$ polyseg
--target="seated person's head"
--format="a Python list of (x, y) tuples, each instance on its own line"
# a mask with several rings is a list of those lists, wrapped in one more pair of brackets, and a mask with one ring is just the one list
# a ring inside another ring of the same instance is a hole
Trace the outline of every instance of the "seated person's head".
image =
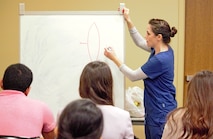
[(69, 103), (62, 112), (59, 118), (58, 129), (58, 135), (57, 139), (100, 139), (102, 134), (103, 128), (103, 116), (101, 110), (97, 107), (95, 103), (88, 99), (78, 99), (80, 100), (76, 100)]
[(79, 93), (82, 98), (88, 98), (92, 100), (96, 103), (98, 104), (109, 105), (113, 105), (113, 96), (112, 92), (113, 88), (113, 80), (110, 68), (106, 63), (99, 61), (95, 61), (88, 63), (84, 68), (81, 74), (80, 79)]
[(204, 70), (203, 71), (197, 72), (189, 83), (187, 93), (187, 106), (192, 106), (193, 110), (195, 108), (195, 104), (199, 104), (198, 107), (204, 106), (204, 108), (208, 108), (209, 107), (203, 105), (206, 104), (213, 104), (208, 102), (208, 101), (212, 101), (213, 95), (213, 73), (212, 71)]
[(3, 90), (15, 90), (20, 91), (25, 93), (25, 91), (29, 88), (31, 84), (33, 79), (33, 75), (31, 70), (26, 66), (22, 64), (18, 63), (17, 64), (13, 64), (8, 67), (7, 68), (4, 73), (4, 74), (1, 86)]

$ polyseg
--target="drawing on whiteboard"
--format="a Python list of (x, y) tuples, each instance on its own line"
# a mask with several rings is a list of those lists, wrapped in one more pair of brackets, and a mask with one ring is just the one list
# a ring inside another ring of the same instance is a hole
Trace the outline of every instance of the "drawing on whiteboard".
[[(89, 27), (87, 38), (87, 42), (80, 42), (80, 44), (86, 44), (87, 46), (89, 56), (90, 60), (90, 61), (97, 60), (99, 56), (100, 52), (100, 35), (99, 30), (96, 24), (97, 23), (93, 23), (92, 25), (91, 23), (90, 29)], [(92, 52), (98, 52), (95, 54), (93, 53), (92, 55)], [(92, 58), (92, 56), (96, 56), (96, 58)], [(95, 51), (91, 49), (96, 49), (96, 51)]]
[[(114, 92), (119, 92), (114, 95), (115, 106), (122, 108), (124, 108), (124, 97), (125, 87), (123, 74), (118, 70), (117, 66), (104, 56), (104, 48), (109, 44), (115, 46), (114, 49), (118, 52), (118, 57), (124, 60), (124, 36), (118, 34), (124, 34), (124, 26), (123, 17), (119, 14), (100, 14), (96, 12), (98, 14), (91, 14), (86, 13), (86, 15), (82, 14), (56, 15), (25, 15), (20, 17), (20, 62), (25, 64), (33, 70), (34, 78), (31, 88), (31, 92), (29, 97), (43, 101), (49, 106), (56, 117), (58, 112), (66, 106), (66, 104), (72, 100), (80, 98), (78, 91), (79, 79), (82, 69), (88, 62), (98, 60), (108, 63), (111, 68), (114, 81)], [(110, 23), (110, 29), (108, 28)]]

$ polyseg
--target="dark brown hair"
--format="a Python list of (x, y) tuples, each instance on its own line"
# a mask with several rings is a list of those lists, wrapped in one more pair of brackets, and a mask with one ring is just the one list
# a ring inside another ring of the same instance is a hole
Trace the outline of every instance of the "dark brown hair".
[(13, 64), (9, 66), (8, 66), (4, 73), (3, 80), (3, 89), (8, 90), (15, 90), (23, 92), (25, 92), (27, 88), (29, 88), (33, 80), (33, 74), (31, 70), (26, 65), (19, 63), (15, 63), (17, 64)]
[(89, 99), (79, 99), (73, 101), (68, 104), (62, 112), (59, 118), (58, 129), (58, 134), (57, 139), (100, 139), (101, 136), (103, 131), (103, 115), (101, 111), (96, 105), (96, 104)]
[(171, 39), (170, 37), (174, 37), (177, 32), (177, 29), (174, 27), (170, 28), (169, 24), (165, 20), (159, 19), (151, 19), (150, 21), (149, 19), (149, 23), (151, 26), (152, 30), (155, 35), (161, 34), (163, 38), (163, 42), (166, 44), (170, 43)]
[(84, 98), (88, 98), (98, 104), (109, 105), (113, 105), (113, 80), (110, 68), (105, 62), (98, 61), (95, 61), (88, 63), (84, 68), (80, 77), (80, 81), (79, 92), (81, 97)]

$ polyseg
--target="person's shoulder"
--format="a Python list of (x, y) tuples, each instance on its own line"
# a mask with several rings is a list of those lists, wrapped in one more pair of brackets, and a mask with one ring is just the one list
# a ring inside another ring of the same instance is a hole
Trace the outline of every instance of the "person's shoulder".
[(176, 111), (174, 116), (179, 116), (184, 114), (186, 110), (186, 108), (180, 107), (182, 108), (178, 108)]
[(168, 51), (173, 51), (173, 49), (169, 44), (168, 47)]
[(104, 109), (111, 109), (116, 111), (116, 110), (120, 111), (127, 112), (127, 111), (119, 107), (111, 105), (98, 105), (99, 108)]
[(121, 108), (115, 106), (109, 105), (100, 105), (98, 106), (103, 112), (107, 112), (107, 113), (109, 112), (112, 113), (110, 112), (115, 113), (118, 115), (126, 115), (127, 117), (131, 117), (130, 116), (129, 112)]
[(35, 99), (27, 97), (26, 98), (28, 101), (28, 105), (32, 105), (33, 106), (34, 104), (35, 107), (39, 107), (47, 109), (49, 109), (48, 105), (44, 102), (40, 100)]
[(159, 53), (153, 57), (152, 58), (164, 65), (168, 65), (168, 63), (171, 63), (172, 65), (173, 61), (174, 60), (170, 60), (174, 58), (174, 54), (172, 48), (169, 48), (168, 51), (163, 52)]
[(175, 120), (176, 121), (180, 120), (183, 116), (186, 110), (187, 109), (183, 107), (179, 107), (181, 108), (178, 108), (172, 111), (170, 115), (171, 115), (170, 118), (171, 121), (171, 118)]

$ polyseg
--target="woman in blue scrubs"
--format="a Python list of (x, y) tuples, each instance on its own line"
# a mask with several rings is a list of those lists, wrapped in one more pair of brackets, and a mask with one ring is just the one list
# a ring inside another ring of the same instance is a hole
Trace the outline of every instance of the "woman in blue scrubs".
[(145, 118), (145, 131), (146, 139), (161, 139), (164, 127), (166, 121), (166, 117), (168, 113), (177, 107), (176, 94), (176, 90), (173, 84), (174, 76), (174, 55), (173, 50), (169, 44), (172, 36), (173, 38), (177, 32), (177, 29), (174, 27), (170, 28), (169, 24), (165, 20), (159, 19), (151, 19), (148, 23), (146, 34), (146, 38), (143, 38), (134, 25), (129, 16), (129, 9), (125, 8), (123, 10), (124, 16), (131, 36), (134, 42), (137, 46), (150, 53), (150, 55), (146, 63), (137, 69), (133, 70), (123, 63), (116, 55), (112, 47), (105, 48), (104, 55), (113, 61), (119, 68), (122, 73), (128, 78), (132, 81), (143, 80), (144, 82), (144, 96)]

